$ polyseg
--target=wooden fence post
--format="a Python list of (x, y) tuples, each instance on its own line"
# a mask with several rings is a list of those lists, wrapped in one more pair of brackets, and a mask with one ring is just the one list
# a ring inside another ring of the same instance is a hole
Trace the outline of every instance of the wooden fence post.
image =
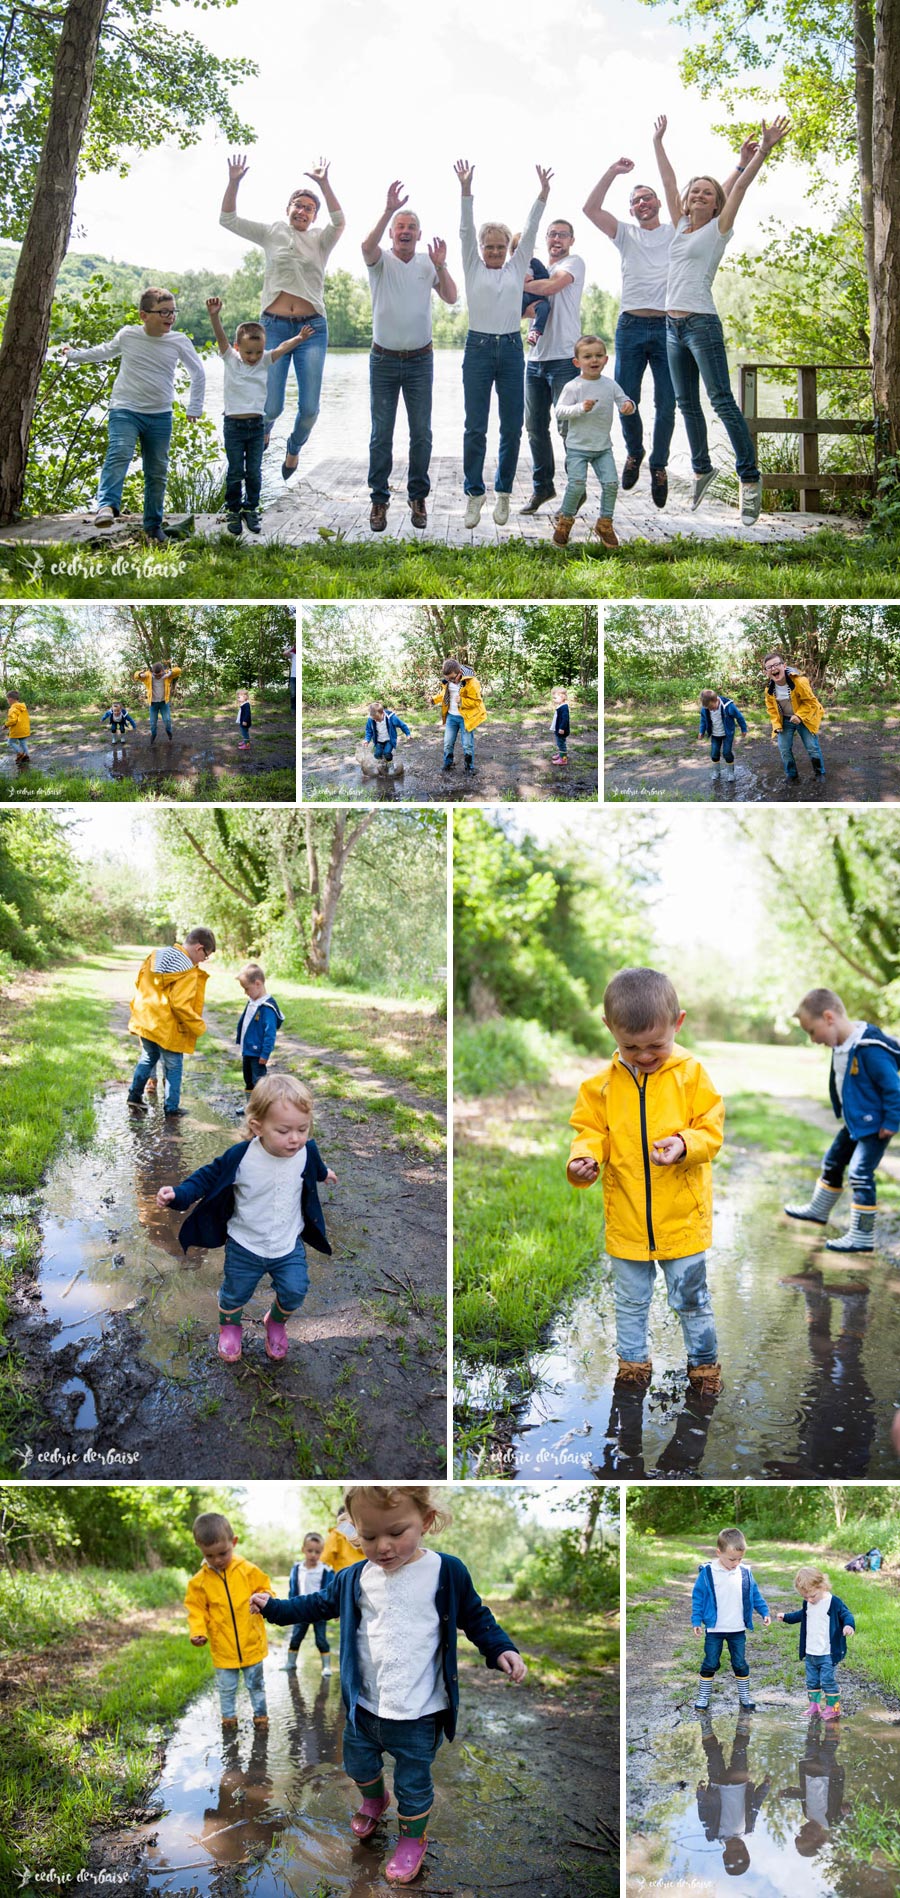
[[(798, 369), (798, 410), (800, 420), (817, 421), (817, 370), (815, 366), (803, 366)], [(819, 476), (819, 463), (818, 433), (801, 433), (799, 440), (799, 471), (801, 475)], [(809, 487), (801, 486), (799, 493), (799, 507), (801, 512), (821, 512), (821, 492), (816, 484)]]

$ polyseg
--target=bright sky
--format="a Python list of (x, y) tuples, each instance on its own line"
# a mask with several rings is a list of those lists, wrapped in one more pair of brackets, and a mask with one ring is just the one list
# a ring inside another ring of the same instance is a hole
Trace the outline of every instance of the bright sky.
[[(173, 8), (167, 23), (201, 37), (221, 55), (253, 57), (261, 72), (235, 94), (236, 108), (259, 133), (239, 202), (246, 215), (265, 221), (279, 217), (307, 167), (326, 155), (349, 225), (332, 263), (361, 275), (360, 242), (381, 211), (388, 182), (402, 177), (427, 234), (447, 237), (453, 266), (458, 266), (458, 189), (451, 165), (462, 154), (475, 164), (476, 218), (493, 215), (519, 227), (534, 196), (534, 161), (552, 165), (556, 173), (548, 211), (573, 220), (590, 281), (618, 290), (618, 257), (613, 245), (578, 215), (587, 192), (610, 161), (624, 153), (636, 159), (634, 182), (655, 182), (651, 125), (659, 112), (669, 115), (668, 149), (679, 179), (703, 168), (724, 177), (730, 168), (731, 147), (708, 130), (721, 111), (682, 87), (676, 68), (686, 37), (668, 25), (666, 7), (650, 8), (634, 0), (553, 0), (447, 0), (410, 11), (403, 0), (308, 0), (300, 12), (292, 0), (242, 1), (218, 13)], [(137, 158), (126, 181), (111, 174), (85, 179), (78, 189), (74, 250), (92, 250), (126, 262), (177, 269), (236, 269), (247, 247), (218, 227), (218, 209), (227, 179), (225, 141), (210, 137), (183, 154), (165, 143), (163, 126), (158, 148)], [(752, 188), (733, 247), (759, 244), (766, 217), (815, 223), (817, 211), (804, 203), (801, 168), (779, 160)], [(626, 214), (628, 187), (614, 186), (609, 208)]]
[(152, 816), (140, 810), (112, 806), (105, 810), (82, 812), (78, 806), (69, 805), (66, 814), (72, 820), (69, 832), (75, 854), (88, 862), (110, 851), (131, 863), (139, 862), (146, 868), (148, 886), (155, 861), (155, 828)]
[[(302, 1483), (259, 1481), (239, 1486), (242, 1505), (249, 1525), (258, 1532), (271, 1525), (281, 1528), (287, 1523), (299, 1523), (304, 1508)], [(502, 1484), (503, 1494), (517, 1496), (524, 1514), (542, 1525), (561, 1529), (571, 1526), (578, 1518), (562, 1513), (560, 1505), (572, 1496), (572, 1484), (543, 1483), (538, 1485)], [(491, 1486), (480, 1483), (463, 1485), (482, 1491)], [(443, 1485), (431, 1485), (433, 1494), (438, 1495)]]

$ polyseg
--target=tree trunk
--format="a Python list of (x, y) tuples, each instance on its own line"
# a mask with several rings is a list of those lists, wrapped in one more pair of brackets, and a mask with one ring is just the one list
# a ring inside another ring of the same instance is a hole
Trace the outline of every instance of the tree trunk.
[(877, 0), (876, 13), (874, 99), (873, 108), (874, 196), (875, 316), (873, 335), (873, 359), (876, 424), (876, 446), (882, 455), (900, 451), (900, 167), (897, 162), (900, 137), (900, 15), (895, 0)]
[(873, 163), (873, 105), (875, 62), (875, 32), (872, 0), (853, 0), (854, 83), (856, 115), (857, 153), (861, 215), (868, 294), (870, 347), (875, 329), (875, 261)]
[(586, 1556), (590, 1551), (595, 1535), (599, 1526), (601, 1550), (603, 1545), (602, 1523), (600, 1513), (602, 1497), (599, 1487), (595, 1485), (588, 1493), (588, 1505), (579, 1540), (579, 1549), (582, 1556)]
[[(372, 811), (347, 832), (348, 812), (343, 812), (336, 816), (329, 861), (320, 893), (318, 867), (316, 863), (316, 892), (321, 901), (314, 901), (311, 918), (310, 942), (306, 960), (311, 975), (325, 975), (329, 974), (333, 931), (342, 890), (345, 866), (354, 846), (374, 820), (376, 813)], [(310, 813), (307, 813), (307, 841), (308, 855), (310, 848)], [(313, 843), (312, 848), (314, 858), (316, 849)]]
[(0, 356), (0, 525), (13, 520), (22, 506), (29, 438), (49, 335), (51, 309), (57, 278), (69, 241), (77, 178), (77, 165), (91, 106), (95, 69), (107, 0), (71, 0), (65, 11), (55, 65), (47, 130), (37, 173), (34, 200), (12, 286)]

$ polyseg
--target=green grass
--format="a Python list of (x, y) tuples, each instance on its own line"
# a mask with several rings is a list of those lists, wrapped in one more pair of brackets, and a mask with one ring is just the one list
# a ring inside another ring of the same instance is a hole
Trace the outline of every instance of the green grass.
[(475, 1026), (461, 1018), (454, 1024), (454, 1088), (462, 1097), (475, 1097), (508, 1091), (517, 1086), (537, 1086), (544, 1082), (555, 1067), (567, 1060), (584, 1056), (564, 1034), (549, 1032), (538, 1022), (509, 1017), (493, 1017)]
[(880, 1854), (881, 1862), (900, 1869), (900, 1814), (895, 1810), (886, 1810), (855, 1800), (850, 1817), (843, 1822), (837, 1844), (837, 1854), (840, 1861), (847, 1856), (858, 1864), (867, 1865), (877, 1861), (875, 1855)]
[(380, 1076), (411, 1084), (425, 1094), (446, 1094), (446, 1023), (426, 1002), (419, 1007), (390, 1006), (382, 998), (331, 987), (325, 989), (278, 977), (277, 996), (285, 1015), (285, 1032), (353, 1059)]
[(161, 778), (150, 784), (127, 779), (109, 779), (72, 772), (49, 773), (33, 766), (13, 779), (0, 779), (0, 802), (19, 804), (35, 801), (64, 800), (79, 802), (146, 802), (150, 801), (201, 802), (245, 801), (260, 802), (295, 802), (296, 778), (293, 768), (283, 767), (253, 774), (242, 774), (202, 772), (190, 777)]
[(769, 1152), (785, 1153), (801, 1159), (818, 1158), (827, 1143), (827, 1138), (819, 1126), (779, 1107), (770, 1098), (761, 1098), (755, 1093), (728, 1094), (726, 1105), (726, 1144), (755, 1145)]
[(94, 1131), (93, 1096), (96, 1088), (108, 1077), (122, 1046), (109, 1028), (109, 999), (92, 991), (92, 965), (88, 961), (56, 971), (42, 983), (33, 1003), (0, 1021), (0, 1189), (30, 1190), (38, 1185), (64, 1134), (81, 1144), (88, 1143)]
[(90, 1566), (69, 1570), (0, 1569), (0, 1651), (13, 1652), (25, 1646), (32, 1653), (67, 1638), (75, 1624), (97, 1617), (118, 1621), (137, 1610), (167, 1606), (183, 1595), (189, 1573), (172, 1567), (154, 1570), (114, 1571)]
[(500, 1620), (514, 1639), (528, 1666), (528, 1683), (544, 1692), (565, 1694), (574, 1681), (599, 1686), (610, 1669), (617, 1666), (619, 1655), (618, 1612), (602, 1612), (579, 1606), (576, 1613), (561, 1604), (544, 1600), (516, 1601), (504, 1603), (498, 1611)]

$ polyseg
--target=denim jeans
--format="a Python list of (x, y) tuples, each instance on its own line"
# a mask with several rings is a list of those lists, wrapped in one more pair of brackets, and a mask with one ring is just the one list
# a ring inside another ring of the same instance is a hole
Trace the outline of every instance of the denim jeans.
[(676, 404), (667, 352), (665, 316), (645, 317), (623, 312), (618, 319), (615, 337), (615, 380), (636, 405), (634, 414), (620, 416), (627, 453), (637, 459), (641, 458), (644, 448), (644, 430), (639, 405), (645, 368), (650, 367), (654, 389), (654, 429), (649, 461), (650, 470), (666, 468), (674, 429)]
[(242, 1056), (242, 1070), (245, 1089), (250, 1091), (265, 1077), (268, 1071), (256, 1056), (246, 1056)]
[(720, 319), (714, 314), (695, 314), (687, 317), (666, 317), (668, 364), (677, 402), (685, 423), (694, 474), (700, 474), (711, 471), (706, 420), (699, 397), (701, 376), (713, 408), (725, 427), (735, 455), (736, 471), (742, 482), (758, 481), (759, 473), (755, 448), (746, 421), (733, 396)]
[(431, 414), (434, 365), (433, 350), (407, 358), (379, 354), (372, 350), (369, 361), (371, 422), (368, 481), (372, 501), (379, 501), (387, 505), (390, 499), (389, 485), (393, 462), (393, 440), (398, 403), (401, 393), (405, 404), (409, 433), (407, 489), (410, 499), (425, 499), (430, 491), (429, 467), (432, 448)]
[(268, 1275), (271, 1279), (279, 1308), (283, 1313), (290, 1313), (301, 1306), (308, 1290), (308, 1274), (305, 1249), (299, 1236), (291, 1253), (277, 1259), (265, 1258), (250, 1251), (230, 1236), (226, 1238), (223, 1280), (219, 1295), (219, 1312), (222, 1320), (235, 1322), (237, 1315), (252, 1296), (261, 1280)]
[(558, 754), (563, 757), (567, 757), (567, 736), (562, 733), (555, 733), (555, 740)]
[(434, 1797), (431, 1765), (443, 1738), (443, 1729), (439, 1716), (433, 1714), (411, 1720), (382, 1719), (361, 1706), (356, 1707), (356, 1730), (346, 1723), (343, 1738), (343, 1768), (360, 1787), (376, 1780), (382, 1769), (385, 1752), (394, 1759), (394, 1790), (400, 1818), (418, 1818), (430, 1810)]
[(121, 510), (123, 485), (136, 447), (140, 442), (144, 479), (143, 527), (150, 533), (162, 526), (169, 450), (173, 418), (171, 410), (154, 413), (144, 413), (122, 408), (111, 408), (108, 419), (108, 444), (98, 489), (98, 506), (111, 506), (118, 514)]
[(825, 1694), (837, 1695), (839, 1691), (834, 1664), (830, 1655), (811, 1655), (807, 1653), (804, 1660), (807, 1689), (811, 1692), (815, 1690), (824, 1690)]
[(27, 756), (29, 755), (26, 741), (21, 738), (9, 738), (7, 742), (8, 748), (14, 751), (19, 755)]
[(289, 1652), (293, 1653), (299, 1649), (310, 1626), (312, 1627), (316, 1647), (320, 1654), (324, 1655), (330, 1653), (330, 1646), (327, 1636), (326, 1623), (316, 1622), (305, 1626), (295, 1625), (292, 1629), (289, 1644)]
[(871, 1134), (856, 1140), (846, 1127), (842, 1126), (825, 1155), (822, 1167), (822, 1178), (829, 1186), (840, 1188), (843, 1184), (845, 1170), (849, 1167), (849, 1181), (853, 1199), (858, 1205), (875, 1206), (877, 1202), (874, 1174), (887, 1150), (889, 1142)]
[(798, 736), (811, 759), (817, 761), (824, 777), (824, 764), (818, 735), (811, 732), (801, 723), (795, 725), (785, 719), (781, 730), (776, 734), (778, 747), (786, 775), (790, 779), (796, 779), (798, 774), (793, 755), (794, 737)]
[(227, 459), (225, 506), (228, 513), (240, 513), (241, 509), (254, 510), (259, 508), (265, 424), (263, 415), (253, 416), (225, 416), (223, 424), (224, 445)]
[[(665, 1279), (669, 1306), (679, 1317), (690, 1366), (716, 1363), (717, 1341), (711, 1302), (706, 1279), (706, 1253), (700, 1253), (658, 1263)], [(655, 1282), (655, 1263), (651, 1261), (634, 1261), (611, 1257), (615, 1280), (616, 1338), (618, 1356), (630, 1362), (644, 1362), (648, 1356), (648, 1319)]]
[(560, 512), (566, 516), (575, 516), (586, 497), (586, 480), (588, 467), (592, 467), (601, 487), (601, 514), (608, 518), (612, 516), (618, 491), (618, 476), (611, 447), (592, 452), (567, 445), (566, 452), (567, 485)]
[(475, 739), (474, 730), (467, 731), (462, 715), (448, 713), (443, 730), (443, 750), (445, 758), (453, 756), (457, 737), (461, 737), (463, 753), (471, 759), (474, 759), (474, 745)]
[(382, 742), (377, 740), (373, 746), (375, 759), (379, 759), (383, 758), (389, 761), (393, 756), (393, 747), (389, 741)]
[(708, 1679), (713, 1677), (719, 1668), (723, 1645), (727, 1644), (734, 1674), (739, 1678), (746, 1678), (749, 1674), (749, 1666), (745, 1657), (746, 1629), (733, 1633), (715, 1633), (707, 1631), (705, 1635), (704, 1654), (700, 1670), (701, 1678)]
[(561, 391), (577, 372), (571, 358), (528, 361), (525, 374), (525, 423), (533, 465), (533, 487), (535, 491), (545, 491), (553, 485), (555, 466), (551, 432), (551, 417)]
[(184, 1054), (164, 1048), (142, 1035), (141, 1042), (143, 1052), (136, 1065), (128, 1095), (130, 1101), (142, 1100), (146, 1083), (155, 1071), (158, 1062), (162, 1063), (164, 1074), (164, 1105), (166, 1113), (174, 1111), (179, 1106)]
[(488, 423), (492, 390), (496, 387), (500, 422), (500, 439), (495, 491), (508, 494), (512, 492), (517, 466), (524, 416), (524, 353), (519, 332), (496, 335), (469, 330), (466, 340), (463, 363), (465, 418), (463, 454), (464, 466), (464, 490), (467, 495), (483, 496), (485, 492), (484, 471)]
[(302, 327), (311, 326), (314, 335), (269, 366), (265, 414), (265, 437), (269, 435), (274, 422), (284, 409), (289, 368), (293, 365), (297, 383), (298, 405), (293, 425), (286, 443), (286, 454), (298, 454), (312, 432), (318, 415), (328, 339), (327, 318), (317, 315), (295, 318), (263, 312), (261, 320), (265, 330), (267, 349), (272, 350), (297, 335)]
[(723, 754), (723, 746), (725, 761), (730, 764), (734, 762), (733, 745), (733, 733), (732, 736), (712, 736), (710, 741), (711, 745), (711, 757), (713, 762), (717, 762)]
[(171, 707), (169, 701), (151, 701), (148, 708), (149, 712), (150, 734), (151, 739), (155, 739), (157, 733), (158, 723), (161, 716), (166, 731), (171, 738), (172, 730)]
[(264, 1715), (267, 1710), (263, 1662), (234, 1668), (216, 1668), (215, 1672), (222, 1718), (231, 1718), (235, 1717), (237, 1693), (241, 1676), (245, 1681), (254, 1715)]

